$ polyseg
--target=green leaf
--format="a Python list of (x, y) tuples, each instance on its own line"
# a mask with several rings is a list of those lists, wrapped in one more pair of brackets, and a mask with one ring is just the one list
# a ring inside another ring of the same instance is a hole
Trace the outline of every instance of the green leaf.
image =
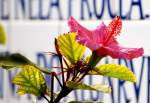
[(8, 70), (14, 68), (24, 68), (24, 66), (28, 65), (33, 66), (43, 72), (49, 74), (52, 72), (50, 71), (46, 68), (43, 68), (38, 66), (33, 63), (28, 59), (24, 56), (18, 53), (13, 53), (15, 54), (11, 54), (3, 55), (1, 53), (0, 58), (0, 67), (4, 68), (2, 69), (7, 69)]
[(3, 26), (2, 25), (1, 23), (0, 26), (0, 44), (4, 44), (2, 45), (6, 44), (6, 34)]
[(91, 71), (90, 70), (89, 74), (96, 75), (100, 75), (113, 77), (124, 80), (134, 82), (136, 82), (136, 77), (132, 71), (126, 67), (122, 65), (114, 64), (103, 64), (105, 65), (101, 65), (97, 67)]
[(15, 54), (9, 55), (10, 54), (4, 55), (0, 55), (0, 67), (2, 67), (6, 69), (8, 69), (16, 67), (20, 67), (25, 65), (29, 65), (32, 64), (29, 60), (20, 54), (16, 53)]
[(69, 80), (66, 84), (66, 86), (72, 89), (77, 89), (88, 90), (92, 90), (106, 93), (110, 93), (111, 92), (111, 88), (107, 85), (97, 84), (93, 85), (89, 85), (81, 83), (77, 83), (70, 81)]
[(60, 52), (72, 63), (74, 64), (75, 63), (80, 60), (83, 56), (85, 49), (85, 47), (80, 44), (76, 41), (76, 34), (72, 32), (62, 35), (60, 35), (57, 39), (58, 44)]
[(25, 65), (27, 66), (24, 66), (22, 70), (19, 74), (14, 77), (13, 82), (15, 84), (19, 85), (19, 87), (17, 91), (18, 94), (32, 94), (38, 96), (44, 95), (45, 94), (47, 89), (45, 80), (41, 72), (42, 71), (40, 71), (34, 67), (29, 65)]

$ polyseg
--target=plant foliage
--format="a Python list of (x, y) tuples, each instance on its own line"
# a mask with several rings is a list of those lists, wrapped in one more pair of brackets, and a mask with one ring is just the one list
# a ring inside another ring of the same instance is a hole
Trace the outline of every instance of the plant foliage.
[(70, 81), (68, 81), (66, 85), (68, 87), (72, 89), (76, 89), (89, 90), (97, 91), (106, 93), (110, 93), (111, 92), (111, 88), (107, 85), (99, 84), (92, 85), (88, 85), (83, 83), (78, 83)]
[(46, 93), (47, 85), (46, 87), (46, 82), (41, 72), (36, 68), (32, 66), (28, 65), (24, 66), (20, 73), (15, 76), (13, 80), (13, 83), (19, 85), (19, 87), (17, 91), (18, 94), (33, 94), (37, 96), (40, 96), (45, 94)]
[(134, 72), (130, 71), (130, 69), (122, 65), (114, 64), (105, 64), (98, 66), (94, 69), (91, 71), (89, 71), (89, 74), (97, 75), (101, 75), (106, 76), (113, 77), (124, 80), (134, 82), (136, 82), (136, 76), (132, 73)]
[(60, 52), (72, 63), (74, 64), (75, 63), (81, 59), (82, 58), (85, 51), (85, 47), (78, 43), (75, 38), (76, 38), (76, 34), (72, 32), (69, 32), (69, 33), (62, 35), (59, 36), (58, 39), (57, 39)]

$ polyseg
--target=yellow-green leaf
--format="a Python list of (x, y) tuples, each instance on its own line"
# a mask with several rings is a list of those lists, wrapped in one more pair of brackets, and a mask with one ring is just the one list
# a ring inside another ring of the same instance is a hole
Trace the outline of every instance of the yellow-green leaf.
[(99, 84), (92, 85), (88, 85), (83, 83), (76, 83), (72, 81), (68, 81), (66, 84), (66, 86), (72, 89), (77, 89), (88, 90), (92, 90), (106, 93), (110, 93), (111, 92), (111, 88), (107, 85)]
[(47, 85), (46, 87), (46, 82), (43, 76), (41, 71), (40, 71), (34, 67), (29, 65), (26, 65), (19, 74), (14, 77), (13, 82), (15, 84), (19, 85), (19, 87), (17, 91), (18, 94), (32, 94), (38, 96), (44, 95), (46, 93)]
[(80, 44), (76, 41), (76, 34), (72, 32), (65, 34), (59, 36), (57, 39), (58, 44), (60, 52), (72, 63), (75, 63), (80, 60), (83, 56), (85, 49), (85, 47)]
[(113, 77), (124, 80), (134, 82), (136, 82), (136, 77), (132, 71), (128, 68), (122, 65), (114, 64), (106, 64), (98, 66), (96, 68), (89, 72), (89, 74), (96, 75), (100, 75)]
[(5, 44), (6, 42), (6, 33), (2, 24), (0, 24), (0, 44)]

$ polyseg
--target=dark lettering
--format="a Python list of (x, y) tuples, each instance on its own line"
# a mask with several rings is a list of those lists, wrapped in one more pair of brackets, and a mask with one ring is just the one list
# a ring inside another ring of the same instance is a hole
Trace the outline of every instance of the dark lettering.
[[(115, 100), (114, 91), (112, 90), (110, 94), (111, 98), (110, 96), (111, 100), (112, 101), (110, 102), (115, 103)], [(108, 78), (108, 81), (111, 88), (113, 89), (114, 85), (113, 84), (110, 78)]]
[[(132, 85), (134, 85), (134, 89), (136, 93), (135, 92), (136, 98), (136, 100), (139, 101), (139, 96), (142, 83), (141, 84), (142, 81), (144, 68), (144, 64), (146, 59), (145, 57), (142, 57), (142, 62), (139, 64), (141, 64), (141, 68), (139, 69), (140, 71), (140, 77), (138, 81), (139, 81), (139, 84), (135, 83)], [(128, 68), (132, 68), (131, 69), (135, 74), (135, 70), (138, 69), (133, 67), (135, 67), (133, 61), (134, 60), (130, 60), (129, 65), (130, 63), (130, 67)], [(138, 101), (138, 103), (139, 103), (139, 102)]]
[(68, 0), (68, 19), (72, 14), (72, 0)]
[[(90, 96), (91, 100), (95, 101), (99, 101), (97, 100), (101, 98), (100, 96), (100, 92), (96, 92), (96, 96), (94, 96), (94, 91), (88, 91), (90, 92)], [(89, 85), (93, 85), (93, 76), (89, 76)], [(101, 94), (101, 96), (102, 96), (102, 95)]]
[[(111, 18), (113, 18), (118, 15), (114, 14), (113, 14), (111, 6), (110, 0), (107, 0), (107, 1), (108, 7), (107, 5), (108, 9), (108, 12)], [(105, 1), (106, 1), (106, 0), (105, 0)]]
[(124, 88), (125, 81), (120, 81), (119, 79), (118, 84), (118, 103), (121, 103), (121, 89), (124, 94), (125, 102), (126, 103), (130, 103), (130, 99), (126, 97), (128, 96), (127, 95), (125, 87)]
[[(124, 94), (125, 103), (130, 103), (130, 99), (127, 98), (127, 95), (126, 90), (124, 85), (125, 83), (125, 81), (118, 80), (118, 91), (117, 89), (118, 93), (118, 103), (121, 103), (121, 92), (123, 92)], [(127, 60), (123, 59), (119, 59), (118, 62), (118, 64), (122, 64), (127, 65), (125, 66), (129, 67)], [(124, 64), (124, 63), (125, 63), (126, 64)], [(122, 90), (123, 91), (121, 91), (121, 90)]]
[(88, 7), (87, 8), (89, 18), (93, 17), (92, 16), (91, 9), (90, 11), (90, 6), (88, 0), (81, 0), (81, 18), (82, 20), (85, 19), (84, 14), (84, 5)]
[(101, 2), (96, 3), (98, 2), (95, 2), (98, 0), (93, 0), (94, 13), (95, 14), (97, 19), (101, 19), (103, 15), (104, 11), (105, 0), (102, 0), (101, 6), (101, 10), (99, 10), (98, 9), (99, 13), (98, 15), (97, 9), (97, 4)]
[(0, 10), (1, 14), (1, 19), (4, 20), (8, 20), (9, 18), (9, 12), (8, 8), (9, 10), (8, 5), (8, 1), (4, 0), (1, 0), (0, 4), (0, 8), (1, 12)]
[(51, 0), (52, 2), (50, 4), (49, 17), (50, 18), (51, 18), (52, 10), (53, 6), (54, 7), (58, 10), (59, 19), (62, 20), (63, 19), (62, 16), (60, 6), (60, 1), (59, 0), (55, 0), (55, 2), (52, 0)]
[(48, 16), (44, 16), (43, 11), (43, 0), (39, 0), (39, 18), (45, 20), (43, 19), (48, 19), (49, 16), (47, 15)]
[(126, 19), (127, 18), (124, 14), (123, 16), (123, 1), (121, 0), (119, 0), (119, 14), (122, 19)]
[(139, 9), (139, 11), (140, 19), (144, 19), (142, 5), (141, 0), (137, 0), (137, 1), (132, 0), (131, 5), (130, 7), (128, 17), (129, 15), (129, 19), (131, 19), (131, 14), (133, 10), (133, 7), (138, 7)]
[[(38, 19), (38, 16), (36, 15), (34, 15), (34, 9), (33, 11), (34, 6), (33, 5), (34, 3), (32, 2), (36, 2), (34, 0), (30, 0), (28, 1), (29, 3), (29, 18), (32, 19)], [(36, 7), (36, 9), (37, 9), (37, 8)]]
[[(19, 19), (19, 10), (20, 10), (19, 6), (20, 4), (21, 8), (21, 9), (23, 16), (24, 19), (26, 15), (26, 5), (25, 0), (15, 0), (15, 19)], [(19, 5), (18, 4), (19, 2)]]

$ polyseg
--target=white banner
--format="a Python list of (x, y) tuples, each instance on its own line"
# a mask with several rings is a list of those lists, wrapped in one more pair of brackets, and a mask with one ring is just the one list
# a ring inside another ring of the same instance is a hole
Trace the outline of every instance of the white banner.
[[(150, 64), (150, 58), (149, 33), (150, 21), (123, 21), (123, 28), (121, 33), (118, 37), (120, 44), (127, 47), (143, 47), (145, 52), (144, 57), (139, 58), (131, 61), (121, 60), (115, 60), (109, 59), (103, 62), (113, 62), (122, 64), (128, 66), (136, 74), (137, 78), (137, 83), (134, 84), (129, 82), (119, 81), (117, 79), (101, 78), (101, 81), (96, 77), (98, 79), (92, 79), (88, 76), (85, 82), (92, 84), (93, 82), (102, 82), (102, 81), (111, 85), (114, 91), (110, 94), (106, 94), (102, 95), (101, 93), (94, 92), (82, 91), (72, 92), (64, 101), (77, 99), (78, 100), (85, 100), (89, 99), (98, 100), (103, 99), (104, 103), (149, 103), (150, 101)], [(31, 60), (40, 65), (50, 67), (52, 62), (57, 62), (56, 57), (49, 56), (44, 54), (44, 52), (54, 51), (54, 39), (57, 35), (62, 34), (68, 31), (67, 21), (42, 21), (44, 22), (38, 21), (13, 21), (7, 22), (2, 22), (6, 28), (8, 35), (8, 42), (6, 47), (1, 47), (4, 51), (15, 52), (19, 52), (25, 55), (31, 59)], [(14, 73), (16, 73), (16, 71), (11, 72), (0, 70), (0, 103), (33, 103), (34, 97), (26, 95), (24, 96), (19, 96), (15, 93), (16, 91), (16, 87), (10, 83)], [(96, 27), (101, 21), (81, 21), (81, 24), (91, 29)], [(107, 24), (110, 21), (106, 21)]]
[(121, 16), (122, 19), (131, 20), (137, 19), (138, 20), (149, 20), (150, 18), (149, 0), (0, 0), (0, 19), (5, 20), (13, 19), (18, 20), (49, 20), (53, 19), (58, 20), (67, 20), (71, 15), (78, 19), (86, 20), (101, 19), (111, 19), (115, 17), (116, 16)]

